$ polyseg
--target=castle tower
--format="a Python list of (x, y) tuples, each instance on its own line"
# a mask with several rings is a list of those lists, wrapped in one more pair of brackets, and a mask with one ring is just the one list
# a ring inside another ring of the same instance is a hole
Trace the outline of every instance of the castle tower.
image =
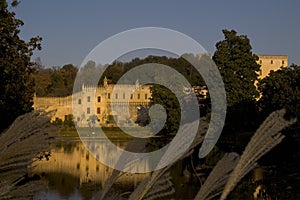
[(261, 65), (261, 67), (259, 73), (259, 78), (262, 79), (267, 76), (269, 75), (270, 71), (274, 71), (278, 70), (282, 67), (288, 67), (288, 56), (284, 55), (258, 55), (259, 59), (257, 62), (257, 63)]
[(105, 75), (103, 82), (104, 89), (105, 88), (108, 86), (108, 81)]

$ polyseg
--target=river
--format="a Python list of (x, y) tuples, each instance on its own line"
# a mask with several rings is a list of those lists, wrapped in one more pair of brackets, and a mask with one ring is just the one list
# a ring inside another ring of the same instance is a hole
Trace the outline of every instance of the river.
[[(51, 155), (48, 160), (44, 159), (34, 163), (35, 167), (33, 173), (38, 175), (48, 184), (45, 190), (38, 193), (34, 198), (36, 200), (48, 200), (52, 199), (59, 200), (64, 200), (68, 199), (73, 200), (88, 200), (98, 194), (97, 192), (101, 191), (105, 182), (112, 172), (112, 168), (108, 167), (97, 160), (97, 158), (92, 155), (81, 141), (80, 138), (71, 138), (67, 137), (62, 139), (51, 149)], [(126, 173), (119, 178), (114, 184), (111, 190), (111, 194), (115, 193), (122, 197), (126, 198), (142, 180), (150, 175), (150, 173), (144, 173), (138, 174), (130, 173)], [(173, 177), (173, 183), (175, 180), (175, 187), (180, 189), (176, 195), (182, 196), (185, 198), (192, 198), (197, 191), (197, 187), (192, 190), (193, 187), (185, 184), (187, 175), (180, 173), (181, 169), (180, 167), (175, 168), (178, 172), (172, 173)], [(114, 139), (114, 143), (120, 147), (125, 147), (129, 140), (119, 139)], [(98, 148), (105, 149), (105, 141), (97, 141)], [(98, 156), (114, 156), (113, 154), (106, 151), (100, 151), (104, 154)], [(147, 163), (140, 163), (137, 167), (147, 168)]]

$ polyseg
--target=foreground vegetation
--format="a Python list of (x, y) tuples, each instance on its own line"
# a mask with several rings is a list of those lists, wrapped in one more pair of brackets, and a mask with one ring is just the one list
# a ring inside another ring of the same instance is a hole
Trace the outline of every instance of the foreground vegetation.
[[(49, 157), (50, 143), (54, 136), (58, 131), (54, 126), (50, 124), (50, 118), (43, 114), (34, 112), (27, 114), (18, 118), (7, 131), (2, 134), (0, 138), (1, 147), (0, 152), (0, 174), (1, 180), (0, 195), (1, 199), (26, 199), (34, 195), (37, 191), (41, 190), (44, 184), (38, 180), (30, 178), (26, 175), (32, 170), (28, 168), (34, 160)], [(250, 171), (256, 167), (260, 158), (281, 142), (285, 136), (279, 133), (286, 127), (294, 123), (297, 120), (284, 120), (285, 111), (281, 110), (271, 114), (263, 123), (255, 133), (245, 148), (241, 156), (234, 152), (216, 155), (210, 155), (207, 161), (203, 160), (197, 163), (211, 163), (211, 168), (205, 177), (204, 181), (194, 199), (210, 199), (221, 195), (221, 199), (226, 199), (242, 180), (241, 186), (246, 184), (243, 179)], [(129, 199), (154, 199), (169, 198), (176, 193), (175, 186), (172, 181), (171, 170), (172, 164), (160, 170), (153, 172), (151, 176), (142, 181), (136, 189), (131, 194)], [(183, 154), (179, 160), (184, 160), (192, 155), (197, 150), (197, 146), (202, 144), (208, 125), (208, 124), (203, 118), (200, 123), (199, 131), (194, 141), (187, 151)], [(118, 178), (125, 173), (114, 170), (102, 189), (95, 197), (97, 199), (103, 199), (107, 196), (113, 195), (109, 191)], [(257, 182), (251, 182), (246, 186), (246, 190), (241, 194), (233, 193), (229, 199), (241, 198), (245, 198), (252, 194), (254, 186), (259, 186)], [(140, 148), (135, 143), (140, 144), (140, 140), (133, 139), (127, 144), (126, 150), (132, 150), (136, 147)], [(167, 159), (176, 152), (177, 147), (169, 150), (161, 159)], [(278, 198), (277, 193), (263, 193), (270, 198)], [(113, 193), (114, 197), (118, 197), (119, 193)], [(260, 187), (266, 187), (265, 185), (260, 183)], [(195, 122), (187, 125), (194, 126)]]

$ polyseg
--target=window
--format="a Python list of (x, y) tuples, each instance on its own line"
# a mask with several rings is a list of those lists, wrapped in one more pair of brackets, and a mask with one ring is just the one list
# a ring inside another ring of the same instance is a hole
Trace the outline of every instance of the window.
[(98, 96), (97, 98), (97, 102), (101, 102), (101, 96)]
[(285, 63), (283, 59), (282, 61), (282, 65), (286, 64)]
[(147, 99), (147, 94), (145, 94), (145, 99)]
[(140, 94), (138, 94), (137, 97), (137, 99), (140, 99)]
[(90, 102), (91, 98), (90, 100), (90, 96), (87, 97), (87, 102)]
[(271, 64), (273, 64), (273, 60), (271, 60)]
[(110, 93), (108, 93), (107, 96), (108, 99), (110, 99)]
[(259, 63), (262, 64), (262, 60), (260, 60)]
[(101, 112), (101, 111), (100, 107), (97, 107), (97, 114), (100, 114)]
[(115, 99), (118, 99), (118, 93), (115, 94)]
[(81, 99), (78, 99), (78, 104), (81, 104)]
[(88, 106), (87, 110), (87, 114), (90, 114), (90, 108)]
[(80, 121), (80, 117), (77, 117), (77, 121), (79, 122)]
[(125, 93), (123, 93), (123, 99), (125, 99)]
[(130, 97), (130, 99), (133, 99), (133, 94), (131, 94)]

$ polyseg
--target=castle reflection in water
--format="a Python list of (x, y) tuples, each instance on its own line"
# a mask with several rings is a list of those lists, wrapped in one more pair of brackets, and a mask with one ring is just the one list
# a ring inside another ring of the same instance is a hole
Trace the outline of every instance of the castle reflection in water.
[[(34, 173), (39, 174), (62, 174), (78, 178), (80, 185), (91, 182), (99, 184), (103, 187), (105, 181), (112, 173), (113, 169), (106, 166), (97, 160), (87, 149), (82, 142), (76, 141), (57, 145), (51, 152), (51, 157), (47, 160), (38, 161), (34, 163), (36, 166), (34, 169)], [(143, 179), (150, 174), (132, 174), (128, 173), (119, 177), (116, 183), (128, 184), (132, 184), (135, 186)], [(108, 149), (105, 140), (91, 143), (88, 145), (94, 145), (93, 148), (97, 149), (99, 156), (110, 157), (114, 157), (114, 152)], [(136, 167), (144, 168), (148, 168), (148, 163), (139, 162)], [(122, 141), (116, 143), (119, 147), (124, 148), (126, 143)]]

